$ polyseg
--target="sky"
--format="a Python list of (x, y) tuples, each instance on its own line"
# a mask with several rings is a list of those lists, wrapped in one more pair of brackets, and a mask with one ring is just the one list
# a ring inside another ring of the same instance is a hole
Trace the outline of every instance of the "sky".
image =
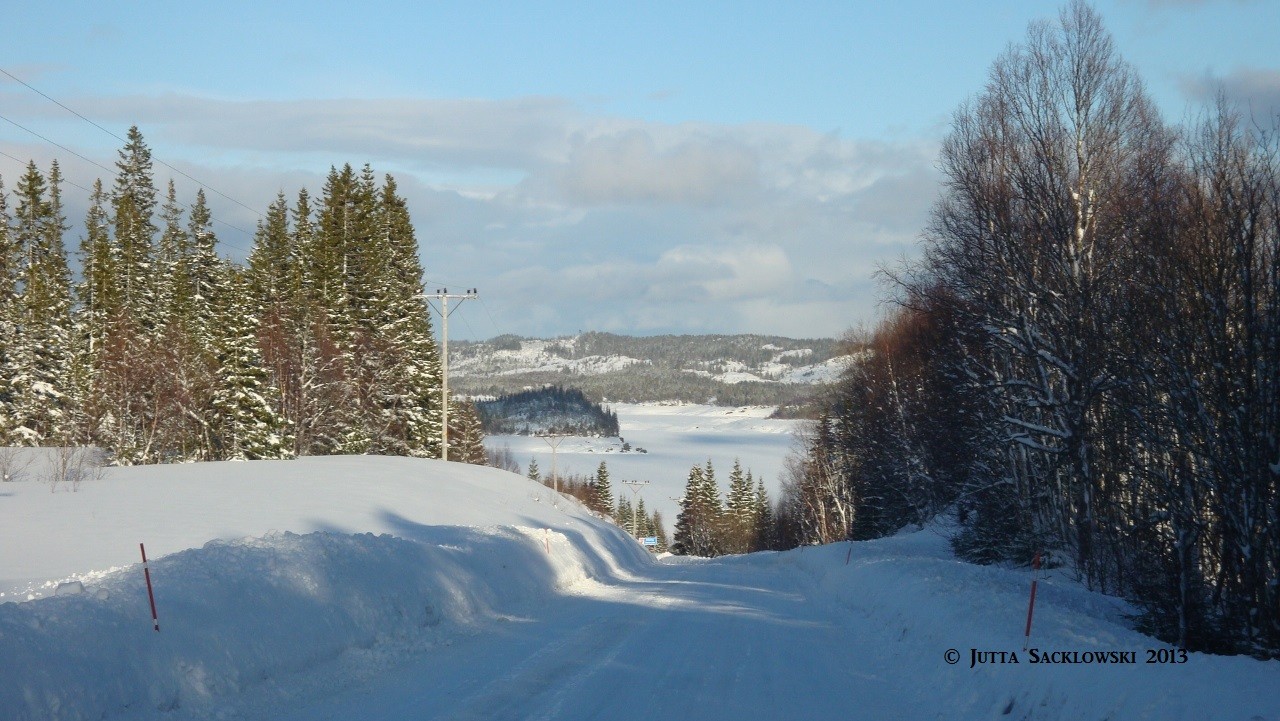
[[(346, 163), (394, 175), (415, 222), (429, 290), (478, 288), (480, 300), (459, 306), (449, 325), (451, 338), (559, 335), (591, 330), (640, 335), (667, 333), (757, 333), (826, 338), (875, 323), (891, 293), (876, 271), (912, 259), (939, 187), (936, 153), (958, 105), (981, 92), (993, 61), (1035, 21), (1055, 19), (1064, 2), (1021, 0), (958, 3), (953, 0), (739, 2), (335, 3), (6, 2), (0, 73), (0, 177), (10, 191), (26, 162), (58, 160), (68, 181), (71, 249), (78, 245), (88, 189), (96, 177), (108, 184), (127, 127), (137, 125), (154, 153), (159, 188), (173, 178), (184, 203), (205, 187), (224, 254), (243, 260), (262, 212), (278, 193), (319, 192), (329, 167)], [(1100, 0), (1095, 4), (1123, 57), (1136, 68), (1169, 123), (1195, 118), (1219, 87), (1264, 120), (1280, 110), (1280, 0)]]

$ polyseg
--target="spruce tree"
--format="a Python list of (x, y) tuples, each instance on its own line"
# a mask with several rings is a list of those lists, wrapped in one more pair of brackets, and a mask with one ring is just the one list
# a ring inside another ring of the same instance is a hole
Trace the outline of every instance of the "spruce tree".
[[(709, 461), (706, 467), (694, 465), (687, 476), (685, 491), (680, 503), (681, 509), (677, 517), (672, 552), (679, 555), (715, 556), (715, 525), (718, 519), (719, 502), (715, 489), (714, 472)], [(707, 470), (712, 470), (709, 480)]]
[(108, 319), (117, 317), (121, 302), (116, 274), (119, 263), (118, 248), (112, 241), (110, 233), (110, 219), (107, 209), (108, 199), (101, 180), (97, 179), (93, 184), (84, 224), (85, 232), (80, 244), (81, 281), (76, 287), (77, 308), (75, 312), (76, 356), (73, 366), (74, 382), (81, 402), (77, 410), (80, 435), (84, 441), (106, 443), (103, 421), (111, 405), (107, 396), (101, 392), (104, 353), (108, 332)]
[(292, 440), (289, 436), (287, 421), (276, 413), (268, 399), (276, 394), (263, 367), (257, 340), (257, 320), (250, 311), (250, 299), (243, 271), (225, 265), (221, 283), (215, 282), (214, 297), (220, 299), (216, 309), (214, 346), (217, 357), (217, 381), (212, 398), (213, 423), (216, 429), (216, 458), (231, 460), (274, 459), (292, 456)]
[(657, 546), (653, 548), (659, 553), (665, 553), (671, 550), (668, 537), (665, 528), (665, 524), (661, 515), (660, 511), (655, 510), (652, 515), (652, 535), (656, 536), (657, 540)]
[(527, 476), (530, 480), (541, 483), (542, 479), (536, 459), (531, 457), (530, 461), (528, 465)]
[(11, 444), (11, 433), (19, 425), (13, 403), (13, 390), (10, 380), (18, 375), (17, 359), (14, 353), (18, 334), (17, 317), (17, 276), (20, 253), (11, 231), (7, 197), (2, 178), (0, 180), (0, 445)]
[(726, 510), (723, 526), (723, 540), (726, 553), (745, 553), (749, 551), (754, 530), (755, 514), (756, 507), (754, 489), (748, 476), (743, 471), (739, 460), (735, 459), (733, 468), (729, 477), (729, 485)]
[(351, 305), (351, 279), (355, 267), (354, 248), (359, 244), (356, 235), (358, 223), (354, 206), (356, 178), (351, 166), (346, 164), (341, 172), (331, 167), (323, 189), (317, 214), (311, 262), (313, 292), (320, 307), (324, 309), (334, 339), (345, 351), (349, 350), (355, 325)]
[(118, 170), (110, 197), (112, 236), (110, 242), (110, 273), (103, 277), (110, 286), (100, 295), (111, 304), (104, 308), (101, 344), (94, 347), (94, 396), (99, 404), (93, 435), (103, 445), (112, 450), (118, 463), (127, 464), (159, 461), (164, 450), (157, 445), (157, 381), (168, 368), (157, 352), (162, 346), (158, 338), (159, 329), (154, 238), (156, 230), (153, 219), (157, 196), (152, 177), (150, 152), (136, 127), (130, 129), (125, 147), (120, 150), (116, 166)]
[[(432, 332), (429, 311), (422, 299), (422, 270), (417, 242), (404, 199), (399, 196), (394, 178), (387, 176), (377, 199), (376, 232), (371, 248), (377, 249), (376, 272), (372, 281), (379, 291), (365, 294), (370, 307), (367, 318), (372, 324), (367, 330), (373, 340), (368, 347), (381, 355), (364, 365), (381, 378), (381, 390), (373, 401), (387, 434), (384, 451), (423, 457), (438, 457), (441, 422), (440, 391), (442, 380), (441, 362)], [(359, 186), (369, 183), (367, 167)]]
[(375, 449), (375, 441), (381, 440), (381, 432), (375, 433), (376, 420), (370, 417), (369, 402), (370, 385), (365, 382), (365, 369), (358, 346), (361, 342), (357, 320), (360, 310), (355, 306), (357, 282), (361, 265), (357, 256), (362, 242), (360, 213), (356, 207), (358, 179), (349, 164), (340, 172), (331, 167), (320, 201), (312, 246), (311, 283), (321, 317), (317, 318), (315, 332), (328, 346), (326, 356), (323, 424), (311, 426), (320, 434), (312, 440), (322, 453), (363, 454)]
[(255, 311), (260, 315), (273, 310), (293, 297), (292, 280), (296, 275), (293, 267), (294, 257), (288, 221), (289, 209), (284, 193), (280, 192), (268, 208), (264, 219), (259, 221), (254, 235), (253, 246), (248, 257), (248, 287)]
[(38, 445), (51, 441), (67, 443), (72, 432), (68, 424), (71, 407), (69, 371), (73, 354), (71, 316), (70, 277), (63, 240), (66, 224), (63, 214), (60, 191), (61, 177), (56, 163), (52, 166), (49, 184), (32, 161), (17, 186), (15, 239), (21, 249), (20, 268), (21, 290), (16, 300), (16, 313), (11, 316), (17, 323), (18, 333), (11, 350), (17, 375), (9, 377), (15, 425), (11, 430), (11, 438), (25, 445)]
[(182, 255), (186, 245), (186, 234), (181, 224), (182, 208), (177, 199), (175, 183), (171, 178), (168, 183), (165, 200), (161, 208), (160, 217), (163, 224), (156, 255), (157, 278), (156, 283), (157, 316), (162, 326), (169, 328), (180, 323), (185, 314), (178, 297), (187, 289), (183, 287), (181, 272), (184, 264)]
[(106, 209), (107, 199), (100, 178), (94, 182), (90, 198), (90, 204), (85, 221), (85, 235), (82, 239), (79, 250), (82, 280), (77, 289), (82, 331), (93, 350), (101, 350), (106, 331), (106, 319), (112, 316), (120, 309), (121, 299), (116, 293), (119, 285), (115, 280), (119, 260), (117, 246), (111, 242), (109, 217)]
[(624, 497), (618, 499), (616, 512), (614, 515), (615, 522), (628, 533), (632, 532), (635, 512), (629, 500)]
[(258, 222), (251, 251), (248, 256), (247, 283), (250, 307), (259, 324), (258, 333), (264, 368), (268, 371), (270, 385), (279, 392), (268, 399), (277, 414), (292, 418), (294, 410), (289, 402), (292, 379), (300, 365), (296, 336), (297, 330), (292, 317), (302, 300), (296, 295), (295, 272), (291, 265), (293, 258), (288, 221), (289, 207), (281, 191), (268, 209), (264, 220)]
[[(292, 420), (295, 430), (295, 448), (298, 455), (332, 454), (341, 444), (339, 413), (348, 398), (344, 352), (334, 337), (331, 317), (324, 304), (325, 295), (319, 290), (325, 282), (318, 259), (318, 235), (308, 192), (304, 187), (299, 192), (290, 216), (292, 228), (289, 235), (288, 262), (289, 269), (285, 330), (287, 335), (284, 349), (266, 349), (268, 366), (279, 369), (279, 383), (286, 415)], [(272, 354), (278, 350), (284, 357)]]
[(453, 461), (478, 465), (487, 465), (488, 460), (483, 443), (484, 435), (480, 418), (474, 404), (469, 400), (457, 399), (451, 406), (449, 439), (450, 443), (449, 459)]
[(309, 191), (305, 187), (300, 189), (293, 207), (290, 211), (291, 228), (288, 247), (289, 288), (288, 297), (295, 299), (304, 299), (314, 300), (319, 296), (315, 290), (316, 270), (316, 232)]
[(595, 475), (592, 486), (592, 501), (590, 508), (603, 515), (610, 516), (615, 504), (606, 462), (601, 461)]
[(12, 302), (16, 297), (18, 266), (20, 255), (20, 251), (11, 228), (11, 220), (8, 208), (8, 201), (3, 179), (0, 177), (0, 306)]
[(191, 255), (189, 266), (193, 312), (191, 324), (195, 336), (203, 347), (210, 349), (214, 348), (214, 337), (218, 330), (213, 327), (218, 310), (228, 300), (221, 296), (227, 284), (225, 262), (217, 254), (217, 239), (212, 227), (212, 219), (203, 189), (197, 192), (196, 200), (190, 208), (188, 222), (188, 234), (190, 239)]
[[(0, 216), (4, 255), (0, 259), (0, 270), (4, 270), (0, 282), (0, 373), (0, 427), (4, 432), (0, 445), (36, 445), (38, 441), (33, 430), (26, 426), (25, 407), (31, 380), (29, 376), (33, 350), (30, 337), (24, 334), (24, 305), (22, 301), (22, 282), (28, 266), (32, 246), (37, 235), (40, 210), (43, 203), (43, 177), (36, 172), (38, 179), (30, 178), (35, 166), (31, 162), (19, 181), (15, 195), (16, 205), (12, 224), (4, 194), (0, 191)], [(37, 199), (33, 202), (30, 197), (34, 191)]]
[(643, 498), (639, 497), (636, 502), (634, 510), (634, 535), (641, 538), (653, 535), (652, 520), (649, 516), (645, 506)]
[(772, 507), (761, 479), (757, 481), (755, 496), (755, 521), (753, 531), (752, 551), (769, 550), (776, 548), (776, 535)]
[(695, 546), (699, 549), (696, 555), (707, 556), (715, 556), (722, 553), (722, 527), (723, 508), (712, 462), (709, 458), (704, 468), (697, 491), (704, 521), (700, 525), (695, 536)]
[(154, 239), (156, 229), (153, 220), (157, 192), (153, 181), (151, 153), (137, 127), (133, 125), (128, 132), (126, 145), (120, 150), (116, 165), (118, 172), (112, 194), (114, 238), (118, 256), (119, 272), (115, 279), (119, 286), (122, 310), (130, 315), (144, 332), (154, 329), (157, 304), (155, 296), (155, 281), (156, 277)]

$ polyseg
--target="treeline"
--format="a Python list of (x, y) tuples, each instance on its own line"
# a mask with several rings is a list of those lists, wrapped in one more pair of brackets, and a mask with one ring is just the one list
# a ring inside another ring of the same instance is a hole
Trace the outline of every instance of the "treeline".
[(616, 413), (588, 399), (581, 390), (559, 386), (550, 386), (503, 395), (493, 400), (480, 400), (474, 401), (484, 433), (525, 435), (547, 433), (615, 437), (619, 435), (619, 421)]
[(735, 361), (753, 367), (772, 362), (796, 366), (807, 365), (826, 361), (840, 352), (835, 339), (798, 339), (752, 334), (728, 335), (688, 335), (626, 336), (600, 332), (586, 332), (578, 336), (572, 346), (573, 357), (621, 355), (647, 360), (656, 365), (678, 368), (695, 367), (699, 364), (726, 361)]
[(55, 162), (45, 176), (32, 162), (17, 183), (11, 210), (0, 185), (0, 445), (99, 445), (124, 464), (204, 460), (275, 458), (314, 454), (377, 453), (433, 457), (440, 455), (439, 361), (421, 291), (422, 268), (407, 207), (390, 175), (379, 184), (370, 168), (331, 170), (316, 200), (303, 188), (291, 205), (281, 192), (259, 221), (246, 267), (220, 257), (203, 189), (187, 209), (179, 200), (172, 180), (162, 195), (154, 184), (151, 153), (136, 127), (131, 129), (116, 164), (118, 171), (110, 190), (94, 183), (79, 252), (83, 278), (74, 284), (67, 261), (61, 175)]
[(1280, 656), (1280, 300), (1280, 166), (1275, 125), (1244, 117), (1222, 98), (1199, 121), (1177, 129), (1163, 123), (1133, 70), (1120, 59), (1093, 9), (1073, 2), (1055, 25), (1037, 25), (994, 64), (986, 90), (958, 110), (940, 156), (946, 181), (924, 241), (922, 260), (901, 277), (905, 307), (864, 339), (864, 359), (845, 374), (828, 413), (807, 439), (808, 454), (796, 460), (783, 501), (798, 543), (878, 536), (954, 505), (963, 529), (954, 545), (973, 560), (1027, 563), (1037, 550), (1074, 569), (1092, 587), (1128, 596), (1144, 609), (1143, 626), (1159, 637), (1192, 649)]
[(730, 384), (682, 370), (636, 364), (622, 369), (596, 375), (541, 371), (504, 374), (500, 376), (484, 376), (472, 374), (451, 379), (451, 387), (472, 396), (499, 395), (516, 392), (528, 386), (570, 385), (581, 390), (591, 399), (598, 402), (606, 399), (611, 403), (632, 403), (672, 401), (728, 406), (795, 406), (808, 404), (818, 392), (816, 385), (750, 381)]
[(594, 474), (587, 476), (573, 474), (555, 477), (543, 477), (535, 460), (531, 459), (528, 470), (528, 477), (576, 498), (601, 517), (609, 519), (638, 539), (654, 537), (657, 545), (648, 547), (653, 552), (661, 553), (669, 551), (669, 542), (660, 511), (647, 512), (642, 496), (633, 504), (621, 494), (615, 499), (606, 462), (602, 461)]
[(471, 396), (512, 394), (530, 386), (569, 385), (582, 389), (592, 400), (628, 403), (678, 401), (732, 406), (763, 405), (796, 407), (808, 404), (816, 393), (816, 385), (753, 381), (728, 384), (699, 373), (717, 373), (743, 366), (750, 372), (776, 372), (773, 363), (792, 368), (822, 363), (843, 353), (843, 348), (835, 339), (797, 339), (758, 335), (674, 335), (631, 337), (607, 333), (589, 332), (548, 343), (537, 342), (537, 347), (552, 357), (574, 360), (593, 356), (634, 358), (645, 362), (602, 373), (520, 369), (521, 358), (510, 359), (497, 351), (521, 351), (536, 341), (508, 334), (481, 342), (457, 342), (451, 350), (451, 360), (462, 372), (450, 383)]
[[(675, 368), (693, 367), (702, 363), (734, 361), (753, 367), (772, 362), (795, 366), (801, 366), (826, 361), (842, 352), (839, 343), (831, 338), (800, 339), (750, 334), (728, 335), (680, 335), (628, 336), (599, 332), (587, 332), (574, 336), (554, 339), (544, 347), (546, 352), (567, 359), (573, 359), (591, 356), (624, 356), (647, 361), (654, 365)], [(495, 351), (521, 351), (526, 342), (540, 340), (507, 334), (484, 341), (458, 341), (454, 358), (464, 358), (487, 355)]]
[(704, 466), (694, 465), (689, 472), (674, 530), (672, 554), (708, 557), (729, 554), (738, 554), (778, 548), (778, 540), (772, 508), (761, 480), (755, 480), (749, 470), (745, 473), (736, 459), (729, 477), (727, 494), (722, 502), (712, 462), (709, 458)]

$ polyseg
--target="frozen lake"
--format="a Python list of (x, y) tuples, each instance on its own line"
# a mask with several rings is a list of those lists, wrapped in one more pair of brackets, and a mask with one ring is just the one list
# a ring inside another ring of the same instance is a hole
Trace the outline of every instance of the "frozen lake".
[[(640, 492), (648, 509), (661, 511), (670, 534), (678, 511), (677, 499), (681, 497), (690, 467), (711, 459), (722, 494), (727, 490), (728, 476), (735, 458), (757, 478), (762, 478), (772, 501), (778, 498), (779, 477), (786, 456), (794, 444), (793, 434), (801, 421), (769, 419), (772, 407), (732, 408), (691, 404), (617, 404), (610, 407), (618, 414), (622, 438), (634, 448), (631, 452), (622, 452), (622, 443), (616, 438), (565, 437), (559, 444), (554, 461), (559, 475), (592, 475), (601, 461), (606, 461), (615, 495), (632, 493), (622, 480), (649, 480)], [(552, 451), (546, 439), (526, 436), (497, 435), (486, 438), (486, 446), (492, 449), (510, 448), (516, 461), (527, 471), (530, 458), (535, 459), (544, 478), (552, 471)], [(636, 452), (641, 447), (648, 453)]]

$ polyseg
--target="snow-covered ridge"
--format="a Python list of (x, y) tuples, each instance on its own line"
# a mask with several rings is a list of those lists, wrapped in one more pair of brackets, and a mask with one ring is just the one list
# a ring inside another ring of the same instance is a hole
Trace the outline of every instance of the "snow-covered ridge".
[[(0, 716), (6, 719), (96, 719), (132, 710), (172, 711), (174, 719), (216, 715), (220, 702), (281, 676), (372, 653), (401, 654), (448, 641), (450, 636), (534, 606), (591, 578), (607, 578), (652, 562), (648, 554), (611, 524), (596, 519), (580, 505), (522, 477), (492, 469), (436, 461), (378, 457), (333, 457), (242, 463), (214, 463), (105, 469), (103, 479), (51, 491), (45, 482), (9, 482), (0, 491), (0, 592), (22, 603), (0, 603)], [(153, 632), (139, 555), (139, 541), (146, 544), (162, 632)]]
[[(767, 383), (808, 384), (830, 383), (835, 381), (846, 367), (848, 356), (840, 356), (818, 363), (800, 366), (786, 365), (776, 360), (752, 366), (736, 361), (699, 362), (697, 367), (683, 369), (683, 372), (713, 379), (726, 384), (733, 384), (750, 381)], [(778, 354), (778, 357), (804, 357), (813, 353), (810, 349), (802, 349), (809, 352), (794, 351)]]
[[(460, 379), (470, 376), (505, 376), (532, 373), (566, 373), (578, 375), (599, 375), (624, 369), (636, 365), (655, 365), (655, 358), (639, 358), (621, 354), (601, 355), (597, 354), (579, 355), (580, 335), (554, 339), (522, 339), (506, 342), (502, 348), (481, 343), (455, 345), (456, 351), (451, 358), (451, 373)], [(747, 381), (790, 383), (820, 383), (832, 381), (843, 367), (843, 358), (836, 357), (809, 364), (797, 364), (797, 360), (815, 355), (814, 348), (798, 348), (786, 349), (770, 343), (759, 345), (760, 350), (773, 351), (767, 360), (750, 363), (730, 358), (707, 360), (692, 359), (675, 365), (686, 365), (683, 371), (732, 383)], [(504, 347), (518, 343), (518, 348)]]
[(596, 375), (623, 369), (633, 365), (650, 363), (644, 360), (620, 355), (591, 355), (580, 357), (566, 357), (565, 352), (572, 352), (576, 339), (571, 338), (556, 341), (538, 340), (525, 340), (518, 350), (501, 349), (485, 354), (458, 354), (451, 358), (451, 374), (460, 378), (473, 375), (512, 375), (524, 373), (564, 373)]
[(549, 384), (573, 386), (587, 391), (592, 397), (625, 402), (642, 402), (672, 400), (701, 403), (717, 398), (726, 405), (793, 405), (813, 394), (809, 386), (835, 381), (846, 365), (839, 345), (832, 339), (797, 340), (770, 336), (678, 336), (632, 337), (600, 333), (587, 333), (554, 339), (534, 339), (505, 336), (482, 342), (459, 342), (451, 346), (451, 370), (457, 390), (473, 395), (508, 393)]

